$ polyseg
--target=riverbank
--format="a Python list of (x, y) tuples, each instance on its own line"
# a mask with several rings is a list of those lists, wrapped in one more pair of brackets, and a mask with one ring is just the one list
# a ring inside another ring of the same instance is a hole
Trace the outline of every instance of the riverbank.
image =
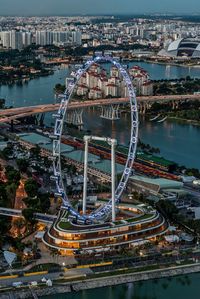
[(12, 77), (9, 77), (5, 79), (0, 81), (0, 87), (6, 86), (13, 87), (14, 85), (23, 86), (24, 84), (28, 84), (31, 80), (39, 79), (38, 78), (50, 76), (54, 74), (54, 70), (53, 69), (49, 70), (43, 69), (41, 72), (29, 73), (24, 76), (19, 76), (17, 77), (16, 75)]
[(194, 125), (199, 126), (200, 126), (200, 121), (191, 120), (177, 117), (174, 116), (174, 117), (167, 116), (167, 119), (172, 121), (176, 121), (180, 123), (185, 124), (185, 123)]
[[(141, 141), (154, 147), (160, 149), (160, 155), (169, 160), (174, 160), (180, 165), (184, 165), (189, 168), (196, 167), (200, 169), (199, 151), (200, 145), (200, 126), (192, 126), (166, 120), (164, 123), (151, 122), (140, 117), (140, 123), (139, 134)], [(71, 71), (69, 68), (56, 70), (52, 76), (42, 77), (32, 80), (27, 84), (20, 86), (15, 85), (11, 88), (7, 86), (0, 86), (0, 97), (6, 99), (5, 105), (8, 106), (19, 107), (53, 103), (55, 102), (53, 88), (57, 83), (64, 84), (65, 78), (69, 76)], [(120, 144), (128, 145), (130, 137), (130, 119), (122, 114), (120, 120), (112, 122), (108, 120), (99, 118), (96, 113), (91, 110), (86, 113), (85, 129), (90, 131), (94, 134), (100, 134), (110, 136), (112, 131), (113, 131)], [(142, 63), (137, 63), (139, 65), (147, 70), (153, 79), (157, 80), (162, 79), (172, 78), (179, 78), (189, 75), (192, 77), (200, 76), (200, 72), (195, 69), (188, 70), (187, 68), (183, 68), (171, 67), (169, 75), (165, 66)], [(52, 126), (53, 123), (51, 113), (45, 113), (45, 125)]]
[[(55, 281), (53, 287), (33, 287), (34, 292), (38, 297), (45, 296), (75, 292), (78, 292), (84, 290), (113, 286), (134, 282), (144, 281), (151, 280), (157, 280), (163, 278), (171, 277), (196, 273), (200, 272), (200, 263), (197, 264), (177, 266), (155, 270), (142, 271), (142, 272), (113, 275), (109, 275), (109, 273), (105, 273), (103, 277), (92, 278), (87, 278), (75, 281), (69, 281), (65, 283), (59, 283)], [(33, 297), (32, 293), (30, 289), (13, 289), (0, 294), (0, 298), (5, 299), (11, 298), (10, 295), (11, 291), (14, 295), (14, 298), (18, 299), (22, 299), (29, 298)]]
[[(149, 60), (144, 58), (140, 58), (134, 57), (131, 59), (124, 59), (124, 62), (128, 61), (129, 62), (145, 62), (145, 63), (161, 65), (168, 66), (174, 66), (190, 68), (200, 68), (200, 64), (193, 64), (189, 63), (189, 62), (185, 64), (183, 63), (179, 63), (171, 61), (161, 61)], [(123, 62), (123, 59), (122, 60)]]

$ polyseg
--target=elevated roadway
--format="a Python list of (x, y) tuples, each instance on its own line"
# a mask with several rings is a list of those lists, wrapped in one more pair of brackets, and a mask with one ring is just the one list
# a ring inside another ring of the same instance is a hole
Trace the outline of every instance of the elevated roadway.
[[(22, 214), (22, 210), (7, 208), (0, 207), (0, 215), (13, 217), (20, 218), (18, 217), (23, 217)], [(56, 215), (52, 215), (39, 213), (35, 213), (35, 218), (36, 220), (47, 224), (48, 223), (52, 223), (57, 217)]]
[[(0, 123), (4, 123), (9, 122), (13, 120), (29, 116), (33, 114), (37, 114), (42, 113), (57, 111), (60, 105), (59, 102), (55, 104), (47, 104), (32, 106), (15, 108), (0, 110)], [(157, 102), (163, 103), (172, 101), (173, 102), (179, 102), (188, 100), (189, 101), (200, 100), (200, 94), (195, 94), (193, 95), (178, 95), (156, 96), (142, 96), (136, 97), (139, 105), (151, 104)], [(125, 104), (129, 102), (128, 98), (113, 98), (111, 99), (106, 99), (90, 100), (79, 102), (81, 101), (73, 101), (69, 103), (68, 109), (73, 110), (82, 108), (82, 109), (90, 107), (105, 106), (123, 104)]]

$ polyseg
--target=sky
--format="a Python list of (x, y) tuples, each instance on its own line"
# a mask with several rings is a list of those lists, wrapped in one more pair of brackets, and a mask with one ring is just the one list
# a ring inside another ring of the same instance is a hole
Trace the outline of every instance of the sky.
[(131, 0), (0, 0), (0, 15), (67, 15), (74, 14), (78, 15), (83, 14), (118, 14), (157, 13), (174, 13), (179, 14), (186, 13), (200, 13), (200, 0), (137, 0), (139, 1)]

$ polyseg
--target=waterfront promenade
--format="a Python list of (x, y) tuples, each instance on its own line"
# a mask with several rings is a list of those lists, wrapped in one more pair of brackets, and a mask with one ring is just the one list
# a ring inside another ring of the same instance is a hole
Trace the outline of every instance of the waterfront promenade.
[[(99, 277), (98, 276), (91, 278), (80, 272), (71, 271), (63, 278), (61, 283), (59, 273), (53, 273), (44, 276), (50, 278), (54, 280), (53, 287), (45, 287), (44, 284), (39, 287), (35, 287), (34, 291), (37, 297), (49, 295), (69, 293), (73, 292), (77, 292), (83, 290), (112, 286), (134, 282), (145, 281), (153, 279), (157, 279), (177, 276), (200, 272), (200, 264), (199, 264), (164, 267), (160, 269), (141, 271), (137, 271), (130, 273), (105, 273)], [(9, 288), (0, 295), (2, 299), (10, 299), (10, 290), (12, 290), (14, 298), (30, 298), (30, 292), (29, 288), (17, 289)], [(41, 280), (44, 275), (38, 275), (26, 277), (26, 281)], [(20, 280), (23, 281), (23, 279)]]

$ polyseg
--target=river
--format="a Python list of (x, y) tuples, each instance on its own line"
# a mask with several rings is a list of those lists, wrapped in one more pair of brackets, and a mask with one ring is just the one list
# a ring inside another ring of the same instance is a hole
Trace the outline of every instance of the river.
[[(42, 103), (52, 103), (54, 100), (53, 88), (57, 82), (58, 83), (64, 84), (65, 77), (69, 76), (71, 69), (65, 68), (57, 71), (52, 75), (46, 77), (42, 77), (29, 81), (29, 83), (22, 86), (17, 85), (9, 86), (0, 86), (0, 97), (8, 99), (5, 101), (8, 106), (13, 105), (11, 106), (17, 107), (29, 105), (34, 105)], [(129, 64), (130, 66), (135, 65), (141, 66), (143, 68), (148, 72), (152, 80), (157, 79), (181, 78), (189, 75), (194, 78), (196, 77), (200, 78), (200, 68), (190, 67), (174, 66), (150, 63), (142, 62), (130, 62)]]
[(86, 290), (76, 293), (69, 293), (62, 295), (62, 294), (43, 297), (41, 298), (46, 299), (57, 299), (55, 298), (63, 299), (67, 298), (68, 299), (103, 299), (101, 298), (110, 299), (170, 299), (168, 298), (175, 299), (179, 298), (184, 299), (199, 299), (200, 289), (199, 281), (200, 279), (200, 273), (184, 276), (155, 280), (151, 281), (132, 283), (111, 287), (102, 288), (98, 289)]
[[(200, 126), (195, 126), (191, 124), (182, 124), (175, 122), (166, 121), (162, 123), (152, 122), (140, 118), (140, 125), (139, 136), (142, 141), (150, 144), (155, 147), (159, 147), (161, 151), (161, 155), (170, 160), (175, 161), (181, 165), (184, 165), (188, 167), (195, 167), (200, 169), (200, 161), (199, 157), (200, 143)], [(65, 80), (65, 77), (69, 76), (72, 68), (66, 68), (62, 69), (56, 70), (54, 74), (47, 77), (42, 77), (32, 80), (27, 84), (22, 85), (4, 86), (0, 86), (0, 98), (5, 98), (7, 106), (17, 107), (55, 102), (53, 90), (56, 83), (64, 84)], [(139, 65), (149, 72), (150, 78), (155, 79), (180, 78), (189, 75), (192, 77), (200, 77), (200, 69), (198, 68), (175, 66), (166, 66), (161, 64), (157, 64), (141, 62), (132, 62), (128, 65)], [(100, 118), (96, 118), (96, 115), (90, 110), (89, 119), (89, 130), (104, 134), (112, 129), (115, 133), (120, 143), (127, 144), (129, 140), (129, 129), (130, 123), (123, 115), (121, 119), (113, 123)], [(51, 114), (46, 114), (46, 120), (49, 125), (52, 121)]]
[[(144, 142), (160, 148), (162, 155), (167, 158), (189, 167), (198, 167), (200, 170), (200, 161), (199, 157), (200, 147), (200, 126), (194, 126), (190, 124), (182, 124), (175, 122), (166, 121), (163, 123), (152, 122), (140, 118), (139, 138)], [(105, 288), (85, 291), (79, 293), (44, 297), (46, 298), (91, 299), (95, 298), (98, 299), (102, 298), (111, 299), (174, 299), (179, 297), (182, 299), (199, 298), (200, 290), (199, 279), (200, 281), (200, 274), (190, 275), (188, 279), (182, 278), (164, 279), (157, 281), (152, 281)], [(55, 102), (53, 88), (57, 82), (64, 84), (65, 77), (69, 75), (70, 71), (68, 68), (55, 71), (53, 75), (32, 80), (27, 84), (20, 86), (15, 85), (11, 87), (5, 86), (0, 86), (0, 98), (6, 98), (6, 106), (12, 106), (17, 107)], [(121, 144), (127, 144), (129, 140), (129, 127), (130, 125), (125, 116), (115, 122), (106, 121), (105, 119), (96, 118), (95, 112), (89, 111), (89, 126), (91, 130), (99, 133), (104, 132), (108, 132), (112, 129)], [(200, 77), (200, 69), (175, 66), (170, 66), (141, 62), (134, 62), (129, 65), (135, 64), (139, 65), (148, 71), (152, 79), (159, 79), (180, 78), (189, 75), (192, 77)], [(48, 115), (46, 120), (50, 121)]]
[[(200, 126), (193, 126), (195, 125), (168, 121), (161, 123), (150, 121), (140, 117), (139, 138), (145, 143), (149, 143), (151, 146), (159, 148), (162, 156), (168, 159), (176, 162), (181, 165), (186, 165), (184, 166), (191, 167), (200, 168), (200, 161), (199, 157), (200, 147)], [(89, 117), (86, 122), (88, 123), (88, 129), (90, 129), (92, 133), (96, 133), (100, 135), (104, 135), (110, 136), (112, 131), (112, 138), (116, 137), (119, 143), (124, 145), (128, 145), (129, 141), (130, 129), (130, 124), (129, 117), (122, 115), (120, 119), (112, 122), (105, 119), (97, 118), (97, 114), (90, 110), (87, 115)]]

